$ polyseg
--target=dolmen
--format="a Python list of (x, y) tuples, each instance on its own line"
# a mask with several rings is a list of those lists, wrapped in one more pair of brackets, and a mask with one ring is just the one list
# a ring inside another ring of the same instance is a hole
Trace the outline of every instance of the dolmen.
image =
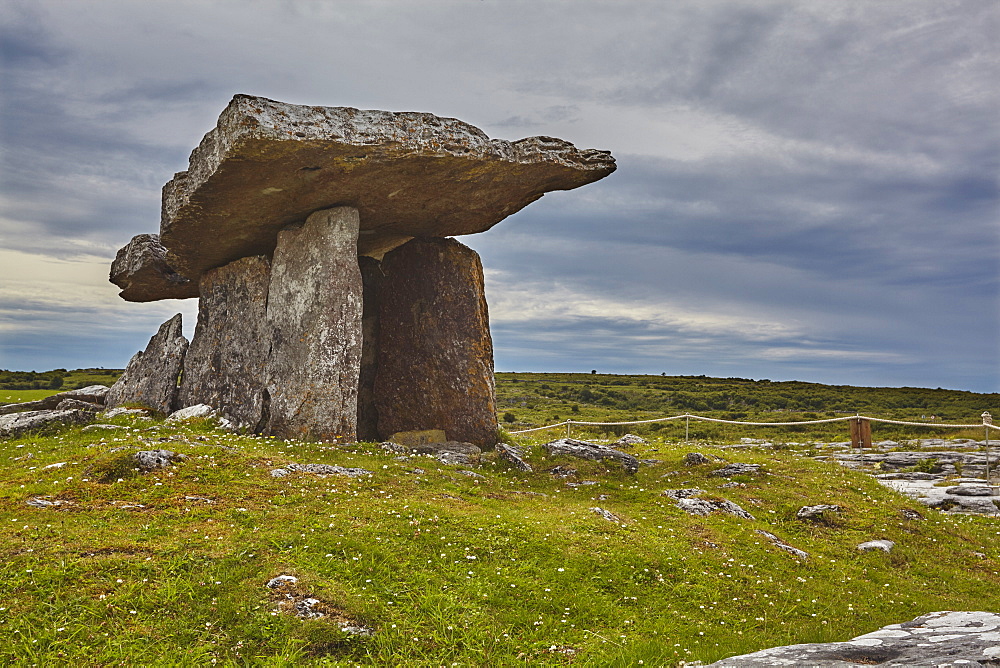
[(402, 431), (444, 430), (448, 439), (492, 448), (497, 436), (492, 347), (479, 254), (451, 237), (482, 232), (551, 191), (574, 189), (613, 173), (616, 161), (607, 151), (578, 149), (560, 138), (532, 137), (513, 142), (491, 138), (469, 123), (425, 113), (369, 111), (351, 108), (295, 105), (237, 94), (190, 157), (189, 168), (164, 185), (159, 234), (140, 234), (118, 252), (109, 277), (126, 301), (199, 298), (198, 321), (190, 344), (182, 335), (180, 314), (163, 324), (109, 394), (108, 406), (137, 402), (164, 413), (195, 404), (208, 404), (241, 430), (288, 439), (336, 441), (385, 440)]

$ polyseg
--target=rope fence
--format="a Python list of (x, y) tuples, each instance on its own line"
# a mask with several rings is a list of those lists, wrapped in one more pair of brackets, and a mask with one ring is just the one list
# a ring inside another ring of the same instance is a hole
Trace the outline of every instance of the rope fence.
[(665, 422), (682, 419), (726, 424), (771, 427), (795, 426), (854, 421), (859, 423), (863, 421), (908, 426), (951, 428), (967, 429), (984, 427), (988, 436), (990, 429), (1000, 430), (1000, 426), (993, 425), (991, 413), (984, 412), (980, 423), (972, 424), (930, 423), (887, 419), (860, 415), (802, 421), (774, 422), (759, 422), (728, 420), (689, 414), (643, 420), (610, 422), (593, 422), (568, 419), (564, 421), (544, 426), (507, 432), (511, 434), (523, 434), (565, 426), (569, 436), (572, 426), (617, 426), (638, 425)]

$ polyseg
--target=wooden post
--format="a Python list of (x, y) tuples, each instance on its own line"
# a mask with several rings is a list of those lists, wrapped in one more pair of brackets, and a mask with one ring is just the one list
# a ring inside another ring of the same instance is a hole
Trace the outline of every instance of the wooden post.
[(851, 444), (852, 449), (856, 447), (859, 449), (866, 447), (872, 447), (871, 426), (870, 421), (858, 417), (850, 420)]

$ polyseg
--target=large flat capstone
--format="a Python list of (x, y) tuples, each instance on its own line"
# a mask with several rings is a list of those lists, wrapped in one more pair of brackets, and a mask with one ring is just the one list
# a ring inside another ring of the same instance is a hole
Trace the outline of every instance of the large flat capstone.
[[(366, 111), (352, 108), (295, 105), (239, 94), (222, 113), (217, 125), (191, 154), (188, 170), (177, 174), (164, 186), (159, 240), (166, 249), (165, 268), (158, 265), (152, 275), (170, 272), (196, 283), (205, 271), (245, 256), (272, 254), (279, 230), (316, 212), (336, 206), (352, 206), (360, 212), (358, 252), (377, 256), (415, 236), (454, 236), (484, 231), (550, 191), (572, 189), (603, 178), (615, 170), (615, 160), (606, 150), (578, 149), (564, 140), (536, 136), (516, 141), (492, 139), (476, 127), (456, 119), (415, 112)], [(149, 299), (150, 290), (137, 291), (134, 298), (126, 287), (125, 299)], [(139, 274), (139, 264), (128, 271)]]

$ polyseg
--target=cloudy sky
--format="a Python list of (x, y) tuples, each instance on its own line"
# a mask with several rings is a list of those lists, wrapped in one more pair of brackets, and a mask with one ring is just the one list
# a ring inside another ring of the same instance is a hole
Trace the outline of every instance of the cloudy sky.
[(607, 179), (574, 191), (552, 193), (485, 233), (461, 238), (484, 258), (498, 370), (699, 374), (860, 385), (933, 387), (1000, 392), (1000, 45), (1000, 4), (994, 0), (787, 0), (527, 1), (193, 0), (0, 0), (0, 368), (121, 367), (167, 317), (181, 310), (190, 336), (197, 307), (193, 299), (141, 305), (122, 302), (106, 276), (114, 252), (135, 234), (158, 231), (161, 186), (177, 171), (235, 93), (247, 93), (300, 104), (427, 112), (463, 119), (499, 139), (549, 135), (614, 153), (620, 169)]

